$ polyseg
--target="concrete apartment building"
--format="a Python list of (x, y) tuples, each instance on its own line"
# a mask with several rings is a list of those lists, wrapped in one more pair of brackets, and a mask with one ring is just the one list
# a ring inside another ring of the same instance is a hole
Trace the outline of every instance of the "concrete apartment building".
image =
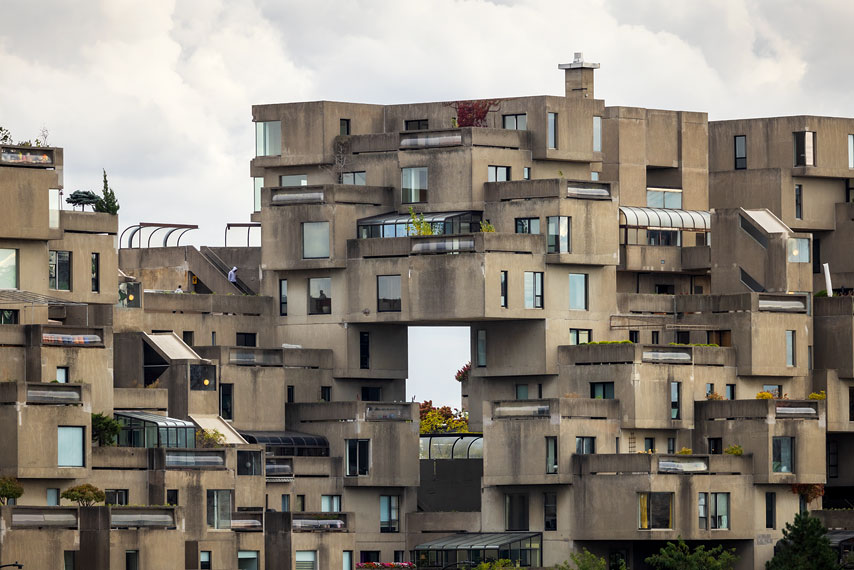
[[(849, 174), (854, 170), (854, 120), (802, 117), (709, 123), (704, 113), (606, 106), (593, 92), (597, 67), (580, 59), (562, 66), (566, 94), (471, 102), (380, 106), (322, 101), (252, 107), (258, 146), (250, 167), (256, 199), (252, 221), (261, 227), (261, 248), (167, 246), (168, 235), (188, 227), (141, 227), (122, 240), (116, 215), (61, 210), (63, 149), (3, 146), (0, 161), (0, 202), (20, 224), (0, 227), (0, 417), (8, 435), (0, 450), (0, 476), (17, 476), (26, 490), (15, 506), (0, 507), (0, 562), (69, 569), (351, 569), (361, 562), (412, 562), (431, 568), (501, 557), (535, 569), (560, 563), (581, 547), (637, 570), (670, 539), (735, 548), (742, 569), (764, 565), (787, 522), (802, 508), (822, 514), (822, 498), (809, 502), (792, 490), (827, 484), (824, 506), (848, 506), (854, 481), (845, 461), (854, 419), (854, 296), (813, 297), (825, 284), (818, 262), (827, 262), (837, 289), (851, 282), (843, 244), (852, 228)], [(406, 402), (408, 325), (470, 326), (472, 369), (460, 387), (472, 434), (418, 436), (418, 405)], [(109, 506), (79, 507), (59, 498), (60, 491), (84, 481), (106, 490)], [(116, 447), (92, 443), (91, 412), (113, 415), (123, 425)], [(203, 448), (201, 429), (221, 431), (224, 443)], [(481, 107), (479, 126), (459, 126)], [(225, 278), (230, 267), (239, 267), (237, 283)], [(827, 400), (807, 398), (823, 390)]]

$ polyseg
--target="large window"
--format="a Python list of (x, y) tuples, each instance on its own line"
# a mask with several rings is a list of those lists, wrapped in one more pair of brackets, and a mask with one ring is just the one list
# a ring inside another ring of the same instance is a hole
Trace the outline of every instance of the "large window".
[(341, 512), (341, 495), (321, 495), (321, 511), (325, 513), (337, 512)]
[(734, 168), (738, 170), (747, 168), (746, 135), (738, 135), (734, 137)]
[(772, 442), (772, 471), (782, 473), (794, 473), (794, 438), (790, 437), (773, 437)]
[(670, 391), (671, 413), (671, 419), (676, 420), (681, 418), (681, 382), (670, 382)]
[(427, 167), (414, 167), (412, 168), (405, 168), (401, 169), (401, 177), (402, 199), (402, 203), (415, 203), (427, 201), (428, 180), (428, 171)]
[(342, 174), (342, 184), (347, 185), (359, 185), (363, 186), (366, 185), (366, 171), (357, 171), (355, 172), (346, 172)]
[(508, 115), (503, 115), (502, 125), (504, 129), (515, 130), (527, 130), (527, 114), (510, 114)]
[(584, 329), (570, 328), (569, 333), (570, 334), (569, 343), (571, 345), (577, 345), (586, 344), (591, 342), (592, 333), (592, 329)]
[(511, 170), (509, 166), (501, 166), (489, 165), (488, 168), (488, 182), (502, 182), (511, 180)]
[(309, 314), (331, 314), (332, 299), (331, 296), (331, 278), (309, 278)]
[(256, 156), (280, 156), (282, 153), (282, 130), (281, 121), (268, 121), (266, 122), (256, 122)]
[(303, 259), (317, 259), (328, 258), (330, 253), (329, 222), (306, 222), (302, 224), (303, 250)]
[(529, 499), (528, 494), (522, 493), (507, 493), (505, 496), (505, 530), (510, 531), (525, 531), (529, 530)]
[(404, 131), (423, 130), (428, 130), (429, 126), (429, 123), (427, 119), (420, 119), (416, 120), (408, 120), (404, 121)]
[(540, 218), (515, 218), (515, 228), (516, 233), (529, 234), (540, 234)]
[(545, 436), (546, 448), (546, 474), (553, 474), (558, 473), (558, 454), (557, 437), (553, 436)]
[(351, 119), (341, 118), (339, 121), (339, 135), (346, 136), (351, 134)]
[(0, 289), (18, 289), (18, 249), (0, 249)]
[(347, 453), (346, 458), (346, 476), (365, 476), (369, 474), (370, 452), (370, 440), (366, 439), (346, 439), (346, 446)]
[(570, 218), (565, 216), (551, 216), (547, 218), (547, 253), (566, 253), (570, 252)]
[(261, 451), (243, 451), (237, 450), (237, 475), (242, 476), (258, 476), (264, 473), (261, 466)]
[(553, 531), (557, 530), (557, 494), (553, 492), (544, 493), (543, 497), (544, 515), (544, 531)]
[(105, 505), (116, 505), (123, 506), (129, 504), (128, 495), (128, 489), (105, 489)]
[(281, 175), (279, 178), (279, 184), (281, 187), (308, 186), (308, 178), (306, 174), (292, 174), (290, 175)]
[(49, 289), (71, 291), (71, 252), (67, 251), (49, 251)]
[(593, 116), (593, 152), (601, 152), (602, 148), (602, 118), (599, 116)]
[(816, 166), (815, 137), (815, 132), (806, 131), (804, 132), (797, 132), (793, 133), (794, 141), (794, 166)]
[(557, 120), (558, 114), (556, 113), (549, 112), (547, 118), (547, 149), (557, 149)]
[(666, 493), (638, 493), (638, 528), (642, 530), (657, 529), (668, 529), (672, 528), (673, 493)]
[(281, 279), (279, 282), (280, 310), (280, 316), (287, 316), (288, 312), (288, 281), (285, 279)]
[(576, 454), (595, 454), (595, 437), (585, 436), (576, 436)]
[(476, 363), (477, 367), (486, 367), (487, 363), (486, 358), (486, 330), (482, 329), (477, 329), (476, 348)]
[(208, 489), (206, 493), (207, 497), (207, 526), (211, 528), (220, 529), (231, 529), (232, 502), (232, 490), (224, 490)]
[(543, 279), (543, 272), (524, 272), (524, 300), (526, 309), (542, 309), (544, 304)]
[(84, 445), (84, 434), (85, 428), (77, 426), (59, 426), (57, 434), (58, 464), (59, 467), (84, 467), (85, 450)]
[(508, 306), (508, 271), (504, 270), (500, 272), (500, 307), (507, 308)]
[(91, 252), (91, 292), (100, 292), (100, 254), (96, 252)]
[(400, 496), (394, 495), (382, 495), (380, 498), (380, 532), (385, 533), (395, 533), (400, 531), (399, 510)]
[(569, 310), (588, 310), (588, 274), (581, 274), (569, 273)]
[(785, 331), (786, 351), (786, 367), (794, 367), (796, 364), (796, 331), (792, 330)]
[(698, 509), (699, 529), (704, 530), (729, 529), (729, 505), (730, 493), (698, 493)]
[(647, 188), (647, 207), (653, 208), (682, 209), (682, 189)]
[(379, 275), (377, 278), (377, 312), (401, 312), (401, 275)]
[(809, 239), (805, 238), (788, 238), (787, 243), (787, 261), (795, 263), (810, 263), (810, 256)]
[(295, 556), (295, 565), (294, 570), (317, 570), (317, 559), (316, 551), (296, 551)]
[(258, 561), (258, 557), (259, 551), (252, 551), (238, 550), (238, 563), (237, 570), (259, 570)]
[(614, 399), (614, 382), (590, 382), (590, 397), (594, 399)]

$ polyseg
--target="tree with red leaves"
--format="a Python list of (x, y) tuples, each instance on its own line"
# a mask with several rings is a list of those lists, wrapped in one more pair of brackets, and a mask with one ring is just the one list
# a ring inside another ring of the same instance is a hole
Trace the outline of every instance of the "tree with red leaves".
[(499, 111), (500, 105), (500, 99), (489, 99), (487, 100), (459, 101), (443, 103), (444, 105), (455, 109), (457, 113), (456, 122), (456, 127), (487, 127), (486, 118), (489, 112)]

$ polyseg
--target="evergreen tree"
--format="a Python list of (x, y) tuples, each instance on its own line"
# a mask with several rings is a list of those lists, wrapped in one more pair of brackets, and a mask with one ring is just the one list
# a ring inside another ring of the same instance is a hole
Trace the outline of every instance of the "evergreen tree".
[(737, 559), (735, 549), (725, 550), (721, 544), (706, 551), (705, 545), (700, 545), (693, 550), (680, 538), (677, 544), (670, 542), (657, 554), (647, 558), (645, 562), (657, 570), (731, 570)]
[(103, 173), (103, 184), (102, 197), (99, 197), (94, 206), (94, 210), (97, 212), (110, 213), (108, 214), (116, 215), (120, 208), (114, 192), (109, 186), (106, 172), (104, 168)]
[(831, 570), (839, 568), (836, 554), (831, 547), (826, 535), (826, 530), (818, 519), (814, 517), (810, 517), (808, 513), (799, 513), (795, 518), (793, 523), (787, 523), (783, 532), (783, 539), (779, 542), (776, 554), (766, 565), (766, 570)]

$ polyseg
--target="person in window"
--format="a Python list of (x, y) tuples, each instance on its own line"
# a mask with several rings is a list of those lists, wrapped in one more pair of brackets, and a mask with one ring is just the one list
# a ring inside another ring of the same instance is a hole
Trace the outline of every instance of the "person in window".
[(237, 271), (238, 269), (235, 265), (229, 272), (227, 277), (229, 282), (234, 283), (238, 282), (237, 281)]
[(177, 285), (179, 286), (174, 291), (174, 293), (179, 294), (185, 293), (184, 292), (181, 285)]

